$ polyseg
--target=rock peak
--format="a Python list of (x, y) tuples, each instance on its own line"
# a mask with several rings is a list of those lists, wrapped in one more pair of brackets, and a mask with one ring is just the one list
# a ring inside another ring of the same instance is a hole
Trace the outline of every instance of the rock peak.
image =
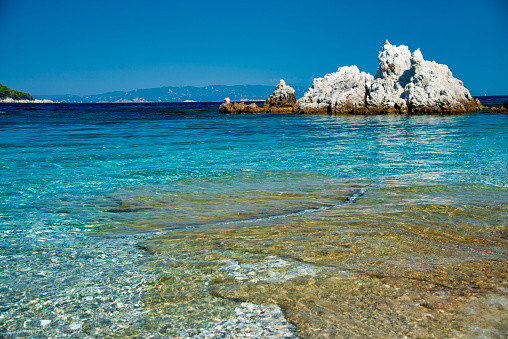
[(278, 82), (280, 83), (276, 86), (276, 90), (277, 90), (281, 89), (287, 86), (284, 80), (282, 79)]
[(376, 74), (376, 78), (384, 78), (390, 76), (399, 76), (403, 73), (410, 68), (411, 64), (410, 60), (411, 54), (407, 46), (403, 45), (398, 47), (387, 43), (383, 45), (383, 49), (379, 52), (378, 57), (379, 63), (379, 67)]
[(266, 106), (269, 111), (279, 110), (281, 109), (286, 111), (295, 108), (296, 104), (295, 90), (291, 87), (286, 85), (285, 80), (281, 79), (275, 90), (265, 102), (264, 106)]

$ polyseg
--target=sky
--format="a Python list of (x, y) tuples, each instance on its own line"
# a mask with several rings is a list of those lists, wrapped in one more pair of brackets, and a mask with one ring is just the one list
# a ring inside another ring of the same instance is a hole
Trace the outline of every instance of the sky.
[(448, 65), (454, 76), (462, 81), (473, 95), (508, 95), (508, 0), (501, 0), (351, 1), (306, 0), (209, 1), (193, 0), (172, 1), (44, 0), (0, 0), (0, 83), (10, 88), (27, 92), (37, 96), (63, 94), (85, 95), (165, 86), (250, 85), (276, 85), (281, 78), (289, 85), (310, 87), (313, 79), (335, 71), (342, 66), (357, 65), (360, 70), (375, 75), (378, 65), (378, 54), (385, 40), (394, 45), (407, 45), (411, 51), (420, 48), (425, 59)]

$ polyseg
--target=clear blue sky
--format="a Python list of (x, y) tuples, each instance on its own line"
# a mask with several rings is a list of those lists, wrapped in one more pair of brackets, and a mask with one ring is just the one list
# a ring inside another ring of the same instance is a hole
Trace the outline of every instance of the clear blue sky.
[(97, 94), (109, 91), (170, 86), (190, 86), (250, 84), (274, 85), (283, 77), (289, 85), (310, 86), (313, 78), (335, 71), (339, 66), (356, 65), (362, 70), (374, 74), (378, 66), (377, 55), (386, 39), (395, 45), (408, 45), (411, 51), (420, 48), (425, 59), (448, 65), (456, 78), (460, 78), (473, 95), (508, 95), (508, 0), (501, 0), (351, 1), (299, 0), (215, 1), (187, 0), (177, 1), (37, 0), (0, 0), (0, 84), (36, 95), (61, 94)]

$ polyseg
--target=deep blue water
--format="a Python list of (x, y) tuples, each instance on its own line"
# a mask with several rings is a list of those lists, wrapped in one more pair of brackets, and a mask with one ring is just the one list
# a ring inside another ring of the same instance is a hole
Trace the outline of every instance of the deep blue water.
[[(243, 173), (256, 173), (264, 186), (277, 185), (281, 176), (318, 175), (346, 182), (379, 185), (478, 184), (487, 189), (506, 189), (508, 185), (508, 114), (479, 113), (449, 116), (328, 116), (274, 115), (219, 115), (217, 103), (156, 103), (150, 104), (0, 104), (0, 260), (0, 302), (2, 332), (8, 335), (43, 333), (51, 327), (78, 330), (81, 322), (73, 318), (71, 309), (57, 315), (50, 310), (73, 305), (72, 289), (111, 288), (111, 296), (121, 295), (114, 281), (127, 281), (135, 287), (152, 278), (142, 272), (137, 272), (134, 260), (137, 238), (123, 238), (114, 242), (98, 237), (87, 237), (87, 227), (95, 231), (115, 218), (105, 198), (123, 190), (145, 188), (144, 196), (150, 196), (150, 188), (188, 180), (197, 180), (187, 191), (202, 189), (199, 179), (220, 178), (236, 178)], [(132, 294), (131, 303), (112, 319), (133, 317), (139, 310), (135, 300), (140, 294)], [(46, 300), (47, 306), (25, 309), (34, 299), (36, 304)], [(490, 98), (489, 106), (502, 104), (504, 97)], [(123, 266), (106, 256), (117, 252)], [(61, 302), (55, 306), (50, 300)]]

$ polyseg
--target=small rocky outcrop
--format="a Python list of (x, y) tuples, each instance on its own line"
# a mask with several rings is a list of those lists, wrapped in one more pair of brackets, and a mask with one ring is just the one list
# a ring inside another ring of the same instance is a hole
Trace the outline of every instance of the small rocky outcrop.
[(221, 104), (219, 108), (219, 112), (222, 114), (249, 114), (262, 113), (266, 113), (266, 111), (262, 108), (264, 107), (259, 107), (254, 103), (250, 104), (246, 104), (243, 102), (235, 102), (233, 103), (225, 103)]
[(378, 56), (379, 62), (379, 67), (375, 77), (369, 74), (359, 71), (356, 66), (344, 67), (339, 68), (337, 72), (328, 74), (323, 78), (315, 79), (311, 88), (297, 103), (297, 112), (305, 114), (321, 113), (344, 114), (404, 114), (463, 113), (486, 109), (478, 100), (473, 98), (460, 80), (454, 78), (447, 66), (424, 60), (419, 49), (411, 54), (407, 46), (393, 46), (387, 40)]
[(276, 89), (265, 102), (263, 108), (269, 113), (292, 113), (296, 107), (297, 101), (295, 95), (295, 90), (291, 87), (287, 85), (284, 80), (280, 80), (279, 84), (276, 87)]
[(279, 84), (276, 87), (276, 89), (264, 103), (263, 107), (259, 107), (254, 103), (248, 105), (242, 102), (228, 103), (221, 104), (218, 111), (223, 114), (245, 114), (268, 113), (291, 113), (295, 111), (297, 101), (295, 95), (295, 90), (291, 87), (286, 85), (284, 80), (280, 80)]
[(499, 107), (491, 107), (489, 110), (490, 113), (508, 113), (508, 101), (504, 102), (502, 107), (498, 108)]

